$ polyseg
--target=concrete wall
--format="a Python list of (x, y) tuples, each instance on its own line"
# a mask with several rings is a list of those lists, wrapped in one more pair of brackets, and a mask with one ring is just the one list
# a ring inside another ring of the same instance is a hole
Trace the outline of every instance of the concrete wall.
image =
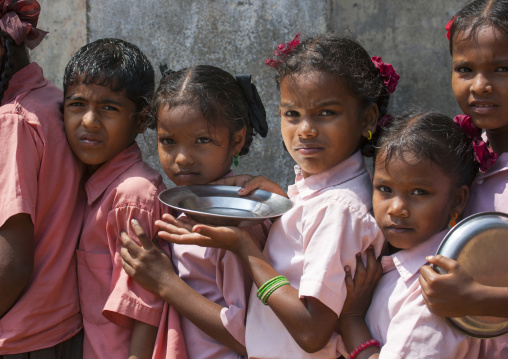
[[(60, 86), (64, 67), (72, 54), (86, 42), (105, 37), (118, 37), (134, 43), (140, 47), (152, 61), (159, 79), (158, 65), (165, 64), (174, 69), (205, 63), (220, 67), (234, 74), (251, 73), (266, 107), (269, 118), (270, 132), (266, 139), (255, 138), (249, 155), (240, 158), (240, 164), (235, 173), (261, 174), (275, 180), (284, 187), (294, 180), (293, 161), (282, 149), (278, 113), (278, 95), (272, 77), (272, 72), (262, 64), (279, 43), (288, 41), (299, 31), (303, 37), (331, 30), (336, 31), (348, 28), (354, 32), (372, 56), (381, 56), (385, 62), (392, 63), (401, 76), (398, 88), (391, 100), (391, 112), (401, 112), (413, 105), (444, 112), (451, 116), (458, 112), (451, 90), (450, 73), (450, 59), (444, 25), (466, 0), (429, 0), (425, 1), (411, 0), (297, 0), (142, 0), (115, 1), (89, 0), (40, 0), (42, 11), (39, 27), (51, 32), (31, 57), (42, 65), (48, 78)], [(156, 153), (156, 143), (154, 132), (138, 137), (148, 163), (160, 170)]]

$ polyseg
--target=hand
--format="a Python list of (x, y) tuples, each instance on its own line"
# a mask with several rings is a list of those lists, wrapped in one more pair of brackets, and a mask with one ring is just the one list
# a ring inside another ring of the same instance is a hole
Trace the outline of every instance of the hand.
[(239, 195), (246, 195), (253, 191), (253, 190), (260, 189), (277, 194), (282, 196), (287, 197), (287, 195), (280, 186), (276, 183), (262, 176), (240, 175), (236, 176), (228, 177), (211, 182), (210, 184), (220, 185), (237, 186), (243, 187), (238, 191)]
[(176, 276), (172, 262), (170, 258), (162, 249), (156, 241), (152, 241), (146, 234), (137, 220), (131, 219), (131, 225), (142, 246), (140, 246), (124, 232), (121, 233), (121, 240), (123, 245), (120, 251), (122, 259), (122, 266), (126, 273), (142, 286), (149, 291), (156, 294), (161, 295), (163, 288), (168, 285), (168, 281), (171, 280), (172, 276)]
[(372, 246), (367, 249), (367, 267), (364, 266), (360, 253), (356, 255), (357, 264), (355, 277), (353, 281), (349, 266), (345, 266), (346, 276), (345, 280), (347, 291), (347, 296), (339, 318), (343, 318), (347, 316), (351, 316), (364, 318), (370, 304), (375, 286), (383, 273), (381, 264), (376, 259), (373, 247)]
[(431, 264), (437, 265), (445, 270), (448, 274), (438, 274), (429, 266), (421, 266), (419, 280), (425, 302), (429, 310), (433, 313), (441, 316), (452, 317), (460, 317), (468, 315), (476, 315), (475, 310), (478, 310), (481, 305), (475, 298), (481, 293), (481, 285), (470, 276), (458, 262), (440, 255), (426, 257)]
[(192, 244), (204, 247), (222, 248), (237, 253), (241, 248), (241, 242), (244, 240), (252, 240), (247, 232), (235, 227), (216, 227), (199, 224), (189, 219), (186, 221), (179, 220), (167, 213), (162, 216), (162, 220), (157, 220), (154, 224), (160, 228), (158, 235), (160, 238), (173, 243), (182, 244)]

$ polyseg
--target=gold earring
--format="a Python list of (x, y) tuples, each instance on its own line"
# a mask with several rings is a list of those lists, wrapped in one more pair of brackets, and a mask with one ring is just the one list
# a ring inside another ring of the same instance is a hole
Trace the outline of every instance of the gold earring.
[(456, 225), (456, 221), (458, 217), (458, 215), (456, 212), (455, 215), (451, 218), (450, 223), (450, 227), (452, 228)]
[(367, 138), (366, 136), (367, 140), (371, 140), (372, 138), (372, 133), (369, 129), (368, 131), (368, 135)]

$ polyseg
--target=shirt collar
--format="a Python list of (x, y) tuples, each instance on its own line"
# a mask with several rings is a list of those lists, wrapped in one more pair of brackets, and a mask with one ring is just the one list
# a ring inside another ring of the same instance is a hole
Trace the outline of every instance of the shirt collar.
[(331, 186), (337, 186), (363, 174), (366, 172), (364, 161), (360, 151), (356, 151), (352, 155), (329, 170), (304, 178), (301, 169), (298, 165), (295, 165), (295, 171), (296, 177), (294, 185), (290, 185), (288, 189), (288, 195), (290, 198), (300, 194), (302, 197), (306, 197)]
[(15, 98), (24, 92), (45, 86), (49, 82), (44, 78), (42, 69), (36, 62), (32, 62), (15, 73), (10, 80), (8, 87), (4, 94), (2, 105), (8, 103), (13, 102)]
[(492, 166), (485, 172), (484, 173), (480, 172), (477, 175), (475, 180), (480, 183), (487, 178), (496, 174), (500, 172), (506, 171), (508, 168), (508, 152), (506, 152), (499, 155), (499, 156)]
[(142, 161), (142, 157), (141, 152), (136, 142), (135, 142), (121, 152), (112, 159), (105, 163), (95, 172), (89, 178), (84, 185), (87, 196), (88, 205), (90, 205), (98, 199), (113, 182), (122, 174), (135, 164)]
[(426, 256), (436, 254), (439, 247), (448, 230), (444, 230), (431, 237), (430, 239), (413, 248), (405, 250), (401, 250), (389, 256), (384, 256), (381, 261), (383, 268), (383, 272), (386, 273), (396, 268), (404, 282), (409, 281), (419, 270), (421, 266), (427, 263)]

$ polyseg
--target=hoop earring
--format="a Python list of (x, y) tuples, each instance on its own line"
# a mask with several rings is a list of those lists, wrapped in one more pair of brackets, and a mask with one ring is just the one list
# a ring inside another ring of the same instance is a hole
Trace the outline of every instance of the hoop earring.
[(239, 163), (238, 159), (239, 157), (239, 155), (238, 150), (235, 155), (233, 157), (233, 163), (235, 167), (237, 167)]
[(450, 227), (452, 228), (456, 225), (456, 221), (458, 217), (458, 215), (456, 212), (455, 215), (451, 218), (450, 223)]
[(371, 140), (372, 138), (372, 133), (369, 129), (368, 131), (368, 135), (367, 138), (366, 136), (367, 140)]

